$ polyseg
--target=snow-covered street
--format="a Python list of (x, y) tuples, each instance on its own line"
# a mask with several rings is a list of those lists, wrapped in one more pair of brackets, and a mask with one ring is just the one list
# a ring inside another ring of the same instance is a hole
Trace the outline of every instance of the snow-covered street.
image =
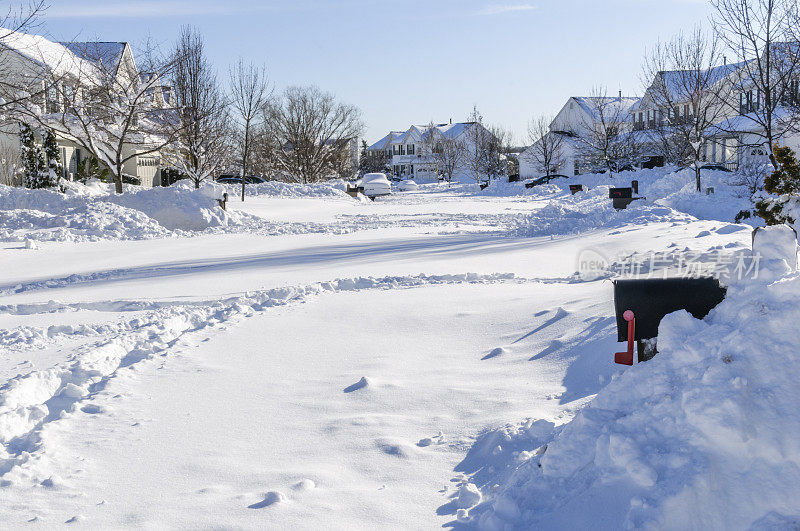
[(281, 528), (431, 528), (455, 522), (458, 510), (476, 505), (466, 484), (504, 454), (472, 448), (481, 434), (521, 421), (565, 424), (622, 369), (612, 363), (616, 343), (611, 282), (577, 277), (577, 257), (587, 248), (614, 257), (635, 251), (737, 249), (749, 246), (750, 230), (716, 220), (699, 220), (657, 205), (629, 211), (624, 219), (600, 218), (596, 228), (556, 226), (547, 234), (531, 234), (524, 224), (549, 209), (594, 204), (592, 196), (576, 199), (558, 188), (530, 194), (484, 194), (436, 187), (364, 203), (342, 195), (312, 198), (257, 195), (228, 205), (232, 216), (248, 215), (236, 224), (189, 235), (71, 242), (41, 232), (33, 245), (8, 240), (37, 238), (36, 231), (19, 231), (1, 244), (7, 275), (1, 289), (2, 346), (0, 404), (5, 521), (16, 526), (33, 519), (51, 526), (72, 520), (93, 527), (143, 526)]

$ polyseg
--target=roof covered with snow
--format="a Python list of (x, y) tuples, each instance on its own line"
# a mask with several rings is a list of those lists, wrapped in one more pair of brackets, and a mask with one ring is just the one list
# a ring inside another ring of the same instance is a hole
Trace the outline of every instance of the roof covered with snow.
[(368, 150), (377, 150), (386, 149), (389, 145), (406, 143), (410, 137), (420, 140), (424, 139), (434, 131), (435, 131), (443, 137), (451, 139), (456, 138), (463, 134), (469, 126), (474, 125), (475, 122), (460, 122), (456, 123), (417, 125), (412, 125), (408, 130), (402, 131), (393, 131), (388, 134), (372, 145), (368, 147)]
[(94, 71), (93, 64), (81, 58), (63, 44), (51, 41), (42, 36), (22, 33), (0, 28), (5, 35), (0, 42), (0, 46), (15, 51), (24, 57), (45, 67), (57, 75), (71, 74), (76, 75), (83, 73)]
[(77, 56), (100, 65), (107, 70), (115, 73), (118, 69), (124, 53), (126, 45), (124, 42), (63, 42), (59, 44), (64, 46)]
[(391, 132), (373, 144), (368, 147), (367, 149), (372, 151), (386, 149), (392, 140), (396, 138), (402, 137), (405, 133), (405, 131), (391, 131)]
[(596, 121), (600, 119), (600, 110), (603, 109), (605, 114), (616, 113), (618, 108), (622, 114), (627, 114), (630, 110), (641, 98), (635, 97), (628, 97), (591, 96), (587, 97), (572, 97), (580, 106), (592, 119)]
[[(678, 102), (686, 99), (687, 84), (690, 87), (695, 84), (696, 71), (684, 70), (675, 70), (673, 71), (665, 71), (658, 74), (665, 84), (669, 91), (670, 98)], [(717, 66), (703, 71), (703, 75), (708, 77), (703, 80), (703, 84), (710, 87), (718, 83), (733, 73), (741, 69), (746, 63), (740, 62)], [(633, 111), (638, 110), (647, 99), (643, 98), (629, 110)], [(656, 82), (655, 79), (648, 90), (648, 94), (652, 92), (652, 87)], [(690, 78), (685, 77), (688, 75), (693, 76)]]

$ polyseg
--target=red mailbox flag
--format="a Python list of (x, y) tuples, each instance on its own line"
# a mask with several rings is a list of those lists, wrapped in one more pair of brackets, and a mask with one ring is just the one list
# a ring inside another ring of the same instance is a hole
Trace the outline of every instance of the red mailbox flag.
[(615, 354), (615, 363), (632, 366), (633, 364), (633, 357), (635, 337), (635, 317), (633, 311), (627, 310), (623, 313), (623, 317), (628, 323), (628, 347), (626, 352), (619, 352)]

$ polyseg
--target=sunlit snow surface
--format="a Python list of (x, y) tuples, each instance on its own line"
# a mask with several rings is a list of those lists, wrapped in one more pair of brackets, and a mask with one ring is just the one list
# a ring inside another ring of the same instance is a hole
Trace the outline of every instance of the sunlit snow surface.
[[(588, 192), (573, 196), (557, 185), (532, 189), (499, 183), (482, 192), (474, 185), (428, 185), (373, 201), (350, 199), (338, 184), (303, 187), (271, 183), (249, 190), (244, 204), (231, 197), (226, 214), (213, 201), (222, 188), (139, 191), (115, 199), (103, 190), (76, 190), (65, 198), (0, 190), (0, 254), (5, 271), (0, 287), (0, 481), (2, 522), (16, 528), (31, 520), (51, 527), (71, 522), (89, 528), (143, 527), (358, 528), (412, 529), (472, 525), (492, 527), (582, 523), (554, 518), (558, 507), (533, 494), (548, 484), (574, 515), (569, 462), (553, 469), (564, 478), (542, 483), (525, 470), (541, 462), (547, 475), (548, 443), (555, 457), (594, 448), (604, 440), (593, 430), (564, 426), (609, 384), (640, 398), (645, 379), (669, 373), (667, 358), (626, 371), (612, 364), (616, 343), (611, 282), (576, 275), (578, 257), (587, 250), (607, 258), (674, 249), (704, 253), (749, 248), (750, 230), (730, 224), (733, 196), (717, 181), (718, 200), (690, 195), (691, 176), (661, 170), (617, 177), (615, 185), (637, 178), (648, 199), (619, 214), (609, 206), (606, 176), (585, 177)], [(648, 451), (679, 453), (671, 446), (652, 447), (608, 434), (611, 456), (585, 487), (594, 496), (581, 513), (601, 527), (670, 523), (643, 489), (671, 496), (680, 484), (647, 460)], [(672, 320), (672, 349), (683, 353), (684, 326), (713, 326)], [(603, 480), (614, 486), (613, 517), (590, 519), (605, 510)], [(793, 514), (787, 501), (768, 517), (782, 523)], [(584, 444), (564, 439), (570, 430), (594, 439)], [(691, 456), (670, 466), (679, 471), (695, 462)], [(742, 528), (769, 511), (746, 515)], [(745, 374), (719, 376), (731, 385)], [(630, 430), (659, 421), (648, 416)], [(604, 398), (605, 408), (629, 406)], [(730, 315), (748, 302), (731, 302)], [(701, 363), (680, 353), (681, 362)], [(706, 479), (701, 468), (690, 479)], [(706, 520), (711, 527), (730, 520)]]

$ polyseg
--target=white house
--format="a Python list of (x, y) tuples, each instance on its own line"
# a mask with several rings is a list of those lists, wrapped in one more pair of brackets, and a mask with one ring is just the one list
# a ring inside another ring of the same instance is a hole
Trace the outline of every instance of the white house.
[[(413, 125), (404, 131), (392, 131), (366, 149), (368, 153), (382, 151), (391, 156), (390, 168), (393, 175), (401, 178), (428, 181), (435, 181), (440, 172), (435, 155), (430, 148), (437, 137), (459, 141), (463, 147), (465, 155), (452, 175), (454, 180), (475, 180), (468, 167), (468, 153), (474, 148), (476, 132), (487, 136), (492, 134), (481, 124), (476, 122), (459, 122), (428, 125)], [(474, 128), (480, 128), (479, 132)]]
[[(73, 83), (77, 86), (81, 78), (101, 65), (105, 71), (135, 79), (140, 77), (130, 45), (123, 42), (75, 42), (63, 43), (53, 42), (41, 36), (10, 31), (0, 42), (0, 64), (9, 86), (26, 86), (32, 94), (41, 93), (49, 77), (58, 77), (66, 86)], [(148, 186), (159, 184), (159, 174), (161, 167), (161, 158), (157, 152), (134, 156), (124, 164), (123, 173), (140, 179), (141, 185)], [(89, 153), (72, 139), (63, 135), (56, 135), (63, 167), (63, 178), (72, 180), (80, 163), (89, 157)], [(17, 121), (6, 119), (0, 128), (0, 150), (5, 154), (19, 153), (19, 126)], [(54, 86), (44, 92), (41, 104), (42, 111), (47, 113), (60, 112), (66, 104)], [(158, 83), (150, 95), (154, 107), (165, 108), (169, 106), (170, 94), (169, 88)], [(123, 156), (146, 151), (145, 146), (127, 146), (128, 152)]]
[[(570, 97), (551, 122), (548, 135), (558, 135), (562, 137), (560, 149), (562, 164), (552, 172), (569, 176), (581, 174), (588, 169), (581, 156), (581, 136), (596, 127), (601, 119), (599, 114), (601, 109), (608, 115), (609, 111), (614, 114), (624, 116), (627, 123), (629, 109), (638, 101), (639, 97), (624, 97), (621, 93), (616, 97), (600, 97), (596, 96), (582, 97)], [(543, 170), (537, 162), (533, 154), (536, 150), (538, 141), (521, 153), (519, 157), (520, 177), (525, 179), (543, 176)]]
[[(700, 157), (703, 162), (721, 165), (735, 171), (745, 157), (762, 157), (766, 155), (766, 146), (761, 145), (764, 141), (764, 132), (757, 116), (764, 106), (764, 97), (748, 79), (755, 69), (752, 61), (726, 64), (703, 71), (708, 77), (708, 108), (705, 112), (712, 124), (702, 132)], [(667, 109), (657, 103), (659, 98), (654, 96), (658, 91), (681, 84), (673, 79), (681, 75), (681, 71), (669, 71), (658, 73), (640, 102), (631, 108), (634, 130), (647, 150), (645, 154), (663, 158), (659, 151), (657, 131), (675, 120), (692, 119), (696, 111), (690, 101), (681, 101), (680, 95), (673, 95), (672, 100), (677, 102), (674, 109)], [(791, 114), (787, 106), (788, 102), (781, 102), (774, 115), (776, 128), (781, 130), (783, 119)], [(778, 144), (787, 145), (796, 150), (800, 145), (800, 138), (795, 134), (786, 134), (780, 138)], [(798, 90), (800, 84), (796, 78), (790, 87), (786, 87), (785, 99), (800, 100)]]

